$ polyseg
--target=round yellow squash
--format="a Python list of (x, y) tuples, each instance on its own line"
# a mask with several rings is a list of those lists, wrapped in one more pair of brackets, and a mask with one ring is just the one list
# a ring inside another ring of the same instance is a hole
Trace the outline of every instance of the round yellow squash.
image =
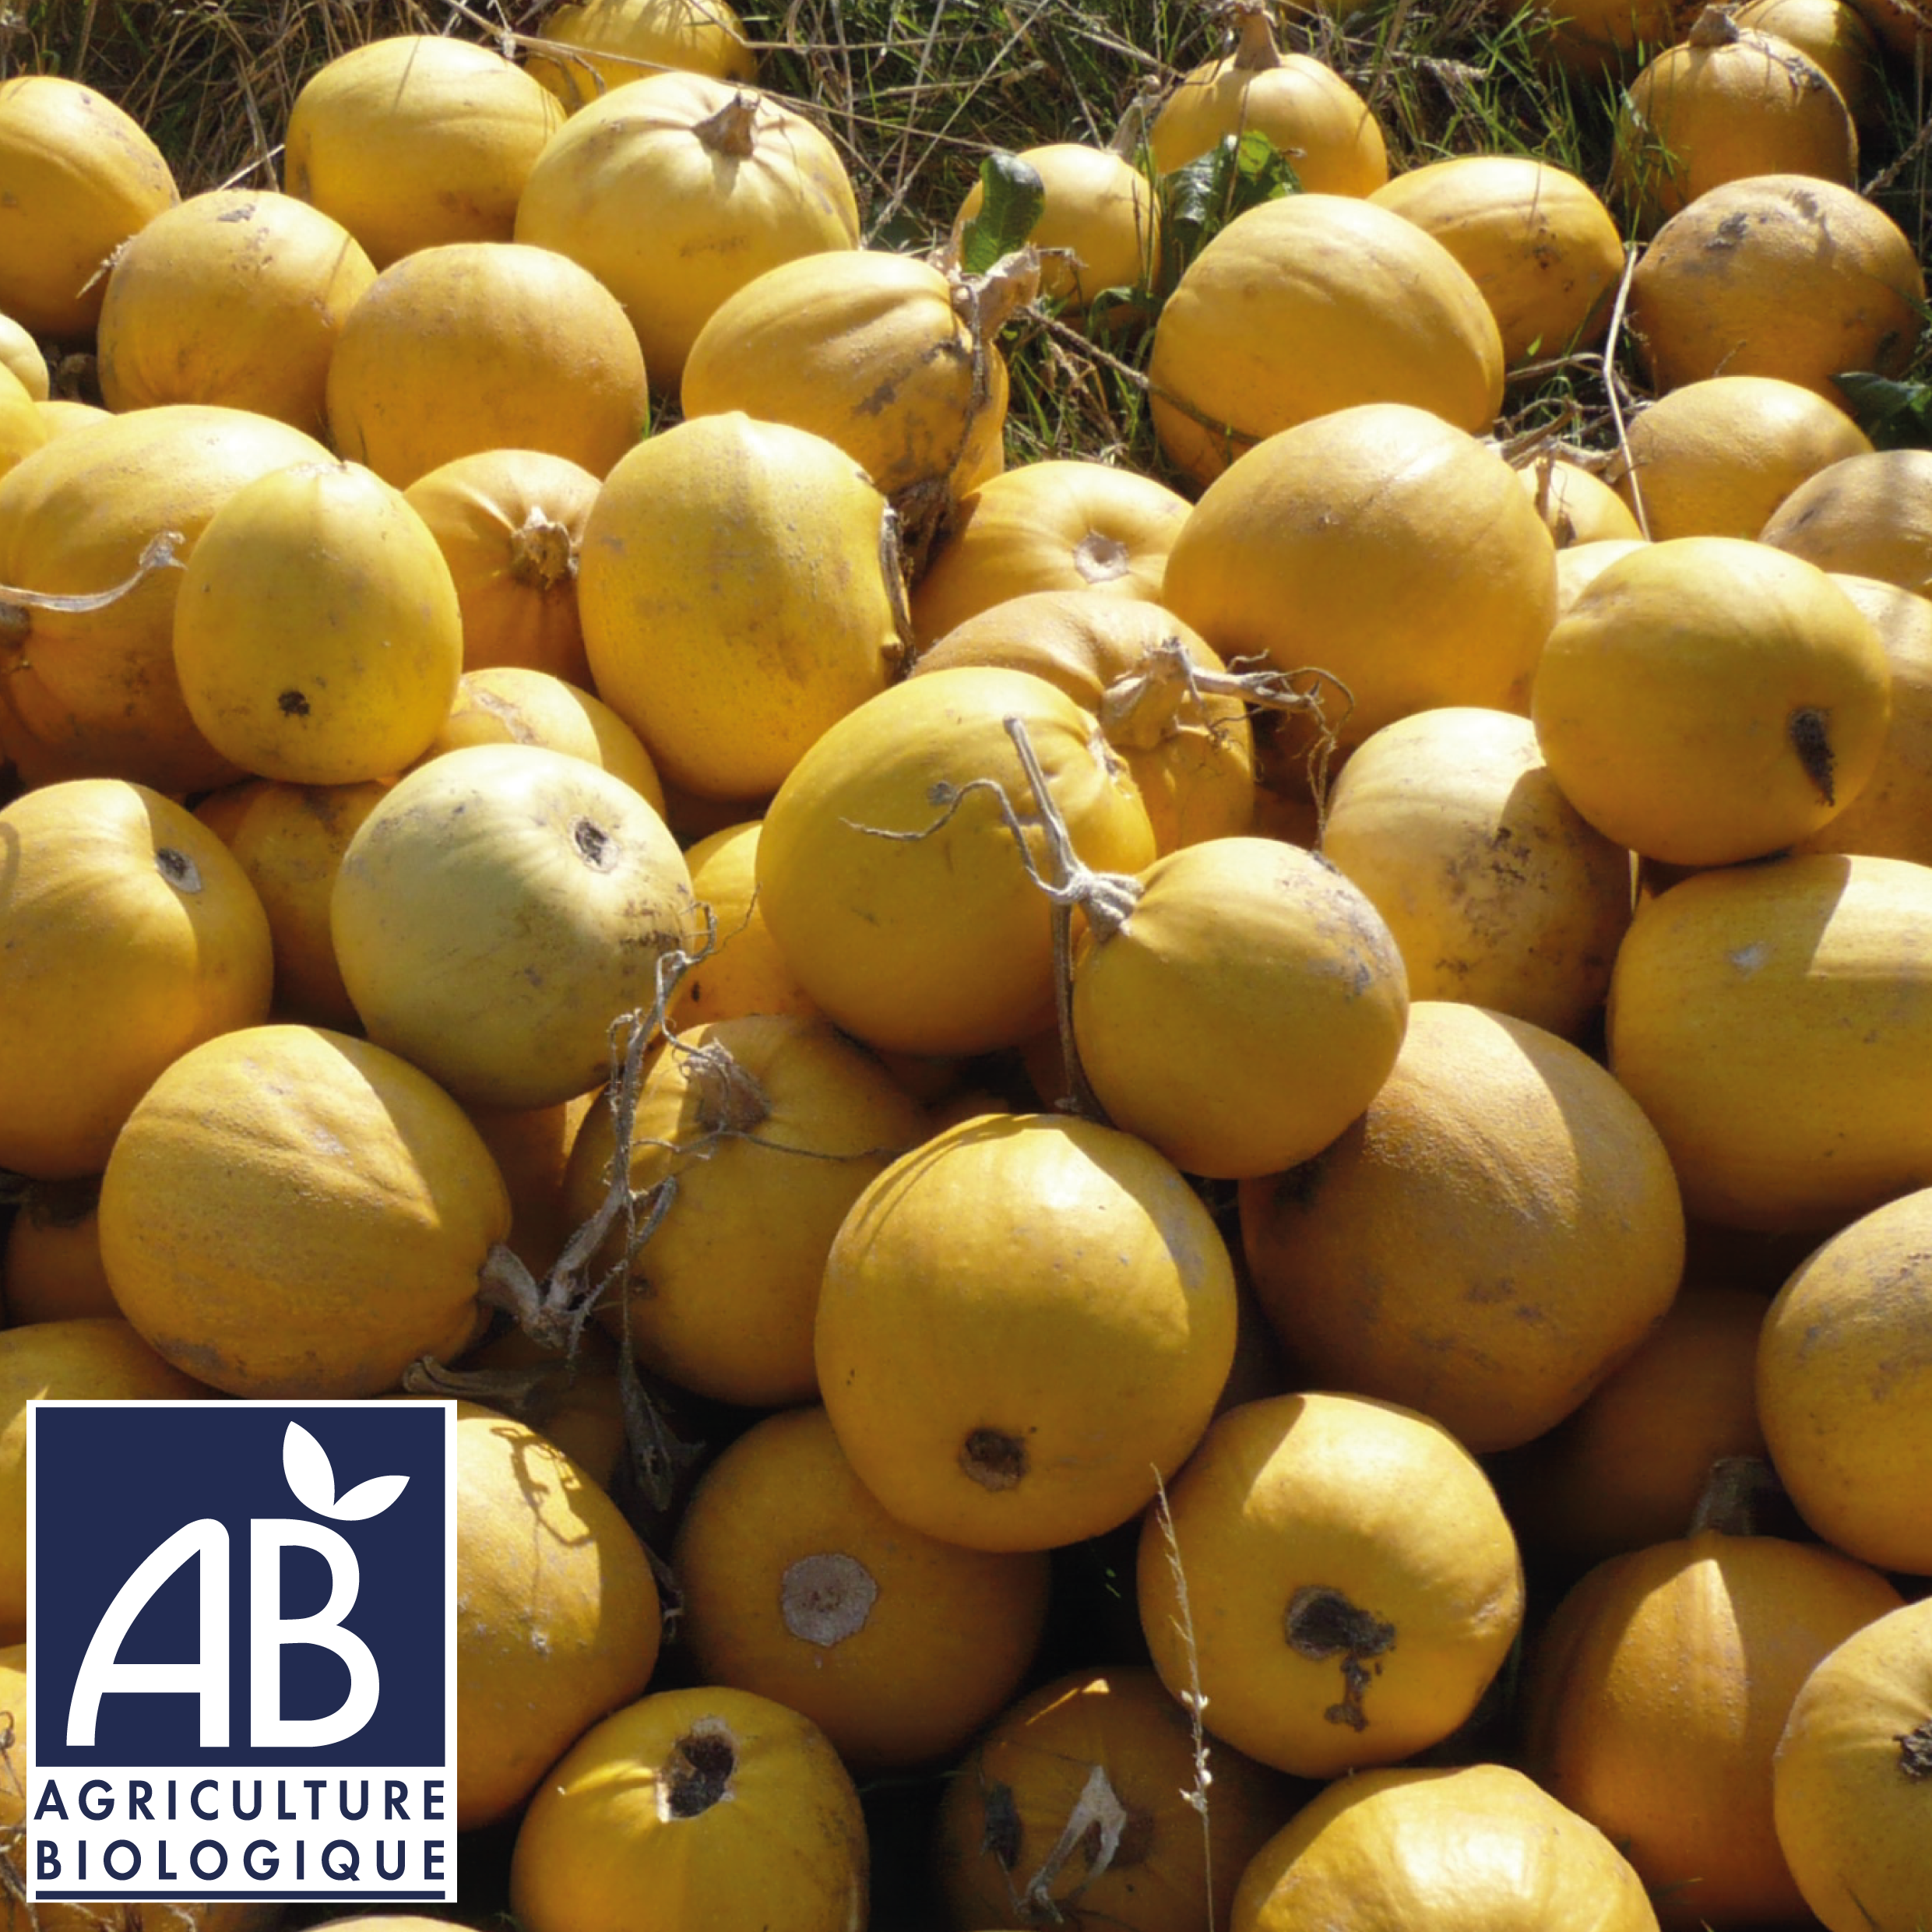
[(331, 931), (344, 984), (371, 1038), (412, 1061), (464, 1103), (511, 1107), (547, 1107), (592, 1089), (609, 1073), (612, 1025), (628, 1012), (653, 1011), (662, 958), (692, 943), (694, 910), (685, 861), (660, 816), (629, 785), (582, 758), (533, 745), (494, 743), (460, 748), (432, 758), (399, 780), (362, 822), (344, 853), (329, 903)]
[(828, 729), (890, 683), (901, 651), (894, 568), (884, 549), (888, 505), (849, 455), (822, 435), (734, 412), (689, 420), (633, 448), (609, 475), (586, 524), (579, 579), (579, 612), (597, 693), (637, 731), (665, 779), (683, 790), (725, 800), (768, 797)]
[(450, 568), (462, 613), (465, 670), (514, 667), (541, 671), (586, 688), (592, 681), (579, 619), (576, 586), (582, 532), (600, 485), (600, 478), (568, 458), (537, 450), (491, 449), (453, 459), (417, 477), (404, 494), (429, 529)]
[(318, 437), (326, 434), (325, 389), (329, 365), (347, 316), (376, 276), (369, 257), (339, 221), (297, 199), (275, 193), (233, 188), (199, 195), (156, 217), (121, 250), (110, 275), (98, 329), (98, 371), (103, 398), (114, 412), (169, 403), (220, 403), (269, 415)]
[(1801, 1923), (1804, 1906), (1779, 1848), (1773, 1820), (1773, 1753), (1796, 1697), (1811, 1670), (1843, 1640), (1900, 1606), (1899, 1592), (1875, 1571), (1824, 1546), (1702, 1529), (1599, 1564), (1568, 1592), (1543, 1628), (1519, 1693), (1526, 1768), (1547, 1790), (1620, 1844), (1652, 1894), (1661, 1924), (1674, 1930)]
[(1827, 73), (1851, 112), (1855, 125), (1863, 127), (1872, 122), (1880, 99), (1882, 67), (1877, 37), (1857, 8), (1845, 0), (1748, 0), (1733, 16), (1737, 26), (1784, 40), (1803, 51)]
[(322, 1029), (284, 1025), (240, 1028), (177, 1059), (147, 1091), (115, 1142), (103, 1182), (100, 1214), (103, 1261), (117, 1299), (133, 1326), (168, 1360), (232, 1395), (283, 1397), (361, 1396), (395, 1388), (409, 1363), (426, 1353), (448, 1360), (468, 1345), (481, 1321), (477, 1297), (484, 1263), (509, 1228), (510, 1205), (494, 1161), (456, 1103), (424, 1074), (378, 1046)]
[(1923, 1916), (1932, 1888), (1932, 1599), (1902, 1606), (1853, 1633), (1816, 1666), (1794, 1701), (1774, 1756), (1774, 1819), (1779, 1846), (1807, 1906), (1832, 1932), (1867, 1932), (1873, 1925), (1908, 1927)]
[(1169, 1162), (1132, 1135), (1068, 1116), (988, 1114), (962, 1121), (891, 1164), (855, 1202), (832, 1245), (818, 1304), (815, 1350), (819, 1387), (834, 1431), (857, 1475), (892, 1515), (927, 1534), (977, 1550), (1042, 1550), (1100, 1534), (1131, 1519), (1187, 1457), (1205, 1429), (1233, 1359), (1235, 1310), (1233, 1266), (1208, 1210)]
[(481, 1405), (463, 1402), (457, 1409), (456, 1824), (465, 1831), (502, 1820), (525, 1801), (561, 1752), (589, 1726), (642, 1691), (655, 1667), (661, 1634), (660, 1603), (652, 1564), (637, 1536), (602, 1488), (568, 1455), (530, 1427)]
[(343, 852), (364, 818), (385, 794), (391, 781), (385, 779), (344, 786), (307, 787), (266, 779), (250, 780), (209, 795), (197, 805), (195, 815), (227, 845), (254, 886), (266, 914), (274, 955), (274, 998), (276, 1017), (354, 1033), (361, 1026), (337, 966), (329, 929), (329, 899)]
[(305, 80), (289, 111), (283, 159), (286, 191), (332, 216), (356, 238), (378, 270), (417, 250), (449, 243), (510, 240), (519, 196), (535, 160), (565, 117), (561, 104), (499, 51), (471, 40), (437, 34), (398, 34), (375, 38), (333, 58)]
[[(1080, 857), (1098, 871), (1137, 872), (1153, 858), (1153, 829), (1126, 768), (1089, 713), (1040, 677), (988, 667), (966, 667), (904, 681), (868, 701), (829, 730), (797, 763), (771, 804), (758, 842), (756, 879), (765, 920), (792, 974), (822, 1012), (876, 1048), (930, 1056), (980, 1052), (1019, 1043), (1051, 1022), (1054, 995), (1050, 903), (1025, 867), (1021, 846), (985, 781), (998, 785), (1015, 811), (1030, 809), (1029, 783), (1003, 721), (1021, 720)], [(1037, 825), (1025, 831), (1026, 848), (1037, 862), (1045, 848)]]
[(814, 1014), (818, 1011), (790, 971), (767, 927), (757, 892), (756, 855), (762, 825), (753, 821), (723, 828), (685, 849), (698, 907), (700, 937), (709, 948), (679, 982), (669, 1015), (674, 1024), (684, 1026), (752, 1014)]
[(1424, 1411), (1479, 1453), (1528, 1442), (1564, 1419), (1639, 1342), (1670, 1305), (1682, 1274), (1685, 1237), (1680, 1195), (1663, 1141), (1618, 1083), (1579, 1048), (1530, 1024), (1462, 1003), (1416, 1001), (1395, 1067), (1359, 1122), (1302, 1167), (1244, 1184), (1239, 1200), (1242, 1237), (1258, 1300), (1284, 1343), (1319, 1386), (1346, 1388)]
[[(646, 1240), (627, 1258), (620, 1228), (592, 1262), (594, 1279), (616, 1271), (601, 1316), (646, 1365), (684, 1388), (746, 1408), (765, 1409), (816, 1399), (813, 1323), (827, 1252), (853, 1202), (893, 1156), (924, 1138), (923, 1112), (875, 1059), (818, 1017), (763, 1014), (695, 1025), (655, 1057), (641, 1084), (634, 1116), (628, 1181), (635, 1195), (670, 1181), (676, 1190)], [(615, 1128), (608, 1105), (593, 1108), (574, 1141), (561, 1190), (566, 1223), (583, 1225), (605, 1199), (615, 1153)]]
[(1758, 533), (1761, 542), (1834, 573), (1849, 573), (1877, 579), (1922, 596), (1932, 593), (1932, 450), (1902, 449), (1849, 453), (1797, 483), (1774, 510)]
[(1781, 173), (1747, 177), (1713, 187), (1665, 223), (1644, 252), (1631, 277), (1628, 318), (1637, 346), (1657, 392), (1718, 374), (1775, 375), (1800, 384), (1836, 404), (1842, 398), (1831, 378), (1849, 370), (1900, 375), (1917, 340), (1927, 285), (1913, 245), (1891, 216), (1848, 186), (1814, 177)]
[(449, 713), (463, 669), (462, 618), (450, 572), (430, 532), (399, 491), (357, 463), (291, 465), (244, 485), (214, 514), (190, 559), (175, 604), (173, 656), (183, 695), (197, 727), (217, 751), (253, 775), (304, 785), (350, 785), (393, 775), (422, 755)]
[(34, 401), (46, 402), (51, 392), (51, 375), (48, 361), (32, 335), (23, 324), (0, 311), (0, 364), (12, 371)]
[(1815, 474), (1850, 457), (1870, 453), (1871, 443), (1843, 408), (1799, 385), (1770, 375), (1716, 375), (1675, 388), (1636, 416), (1607, 477), (1625, 501), (1642, 509), (1645, 530), (1652, 540), (1712, 535), (1754, 540), (1788, 497)]
[(1494, 315), (1473, 278), (1441, 243), (1390, 210), (1349, 195), (1301, 194), (1269, 202), (1239, 215), (1209, 242), (1180, 278), (1156, 324), (1150, 365), (1153, 419), (1163, 450), (1176, 467), (1205, 485), (1261, 438), (1311, 418), (1366, 402), (1401, 402), (1429, 410), (1470, 433), (1487, 432), (1501, 405), (1504, 363), (1501, 340)]
[(400, 490), (456, 458), (499, 448), (529, 449), (564, 457), (602, 477), (646, 431), (649, 415), (646, 368), (619, 301), (587, 270), (548, 249), (502, 241), (451, 244), (417, 251), (382, 273), (351, 311), (329, 365), (326, 396), (331, 438), (344, 458), (364, 463)]
[(1834, 574), (1835, 579), (1872, 622), (1885, 649), (1892, 670), (1892, 720), (1877, 767), (1857, 797), (1821, 830), (1796, 844), (1793, 850), (1869, 853), (1932, 865), (1932, 604), (1926, 597), (1873, 579)]
[(452, 706), (423, 756), (431, 758), (471, 745), (513, 744), (540, 747), (581, 758), (621, 779), (663, 817), (666, 799), (654, 765), (636, 734), (606, 704), (588, 691), (544, 671), (506, 665), (466, 670), (459, 681)]
[(954, 1926), (987, 1927), (1065, 1924), (1079, 1932), (1129, 1927), (1135, 1932), (1206, 1932), (1209, 1895), (1216, 1902), (1213, 1923), (1223, 1927), (1232, 1881), (1296, 1803), (1296, 1787), (1272, 1772), (1219, 1744), (1211, 1749), (1205, 1816), (1194, 1808), (1199, 1789), (1190, 1715), (1149, 1668), (1078, 1669), (1057, 1677), (1022, 1698), (984, 1732), (964, 1764), (946, 1780), (937, 1821), (934, 1866)]
[(1232, 51), (1184, 74), (1161, 104), (1148, 133), (1151, 158), (1157, 173), (1167, 175), (1205, 153), (1227, 136), (1258, 132), (1287, 158), (1303, 192), (1367, 195), (1389, 179), (1386, 145), (1381, 125), (1362, 97), (1331, 67), (1304, 53), (1280, 53), (1267, 9), (1255, 5), (1235, 15), (1237, 43)]
[(1558, 357), (1601, 340), (1625, 260), (1623, 239), (1609, 211), (1586, 183), (1568, 171), (1526, 156), (1473, 153), (1404, 170), (1373, 194), (1374, 202), (1409, 220), (1441, 243), (1470, 274), (1497, 319), (1507, 366)]
[(31, 790), (0, 811), (0, 835), (8, 860), (0, 871), (0, 1167), (46, 1180), (99, 1174), (126, 1118), (153, 1080), (183, 1052), (220, 1033), (261, 1022), (269, 1012), (273, 967), (269, 921), (249, 881), (217, 837), (174, 802), (143, 787), (107, 779), (70, 781)]
[(1195, 676), (1223, 674), (1227, 667), (1193, 629), (1156, 602), (1090, 589), (1033, 591), (996, 604), (956, 625), (914, 662), (913, 677), (973, 663), (1029, 671), (1054, 684), (1097, 718), (1110, 743), (1130, 768), (1163, 853), (1210, 839), (1245, 835), (1252, 827), (1255, 801), (1254, 734), (1242, 697), (1199, 689)]
[(1771, 1456), (1786, 1491), (1811, 1528), (1835, 1547), (1884, 1570), (1932, 1575), (1932, 1527), (1916, 1502), (1932, 1480), (1932, 1367), (1920, 1340), (1932, 1322), (1932, 1270), (1927, 1264), (1932, 1229), (1932, 1192), (1920, 1188), (1863, 1216), (1818, 1248), (1786, 1282), (1765, 1315), (1757, 1361), (1757, 1404)]
[(1167, 554), (1190, 506), (1174, 489), (1138, 472), (1086, 459), (1050, 459), (1023, 465), (987, 480), (959, 502), (946, 539), (934, 550), (912, 593), (911, 611), (916, 639), (923, 650), (973, 617), (1018, 596), (1048, 590), (1085, 591), (1128, 600), (1158, 600)]
[(0, 1332), (0, 1643), (16, 1643), (26, 1635), (29, 1579), (27, 1561), (28, 1474), (26, 1404), (34, 1400), (191, 1400), (209, 1399), (212, 1391), (162, 1358), (122, 1318), (111, 1315), (37, 1323)]
[[(1017, 157), (1036, 171), (1044, 194), (1040, 211), (1028, 239), (1040, 252), (1040, 294), (1071, 314), (1082, 314), (1097, 297), (1110, 289), (1138, 290), (1150, 282), (1159, 257), (1159, 209), (1150, 185), (1134, 162), (1109, 150), (1075, 142), (1058, 142), (1019, 150)], [(976, 181), (962, 200), (955, 217), (955, 231), (977, 216), (984, 202), (984, 185)]]
[(24, 383), (5, 364), (0, 364), (0, 476), (3, 476), (25, 456), (43, 446), (49, 437), (49, 428)]
[(1770, 174), (1815, 177), (1855, 189), (1858, 174), (1858, 142), (1849, 109), (1826, 74), (1809, 56), (1784, 40), (1740, 27), (1726, 9), (1706, 6), (1684, 40), (1657, 53), (1631, 81), (1617, 114), (1611, 193), (1641, 233), (1647, 234), (1712, 187), (1745, 178)]
[(1884, 648), (1870, 621), (1822, 570), (1761, 544), (1728, 537), (1690, 537), (1649, 544), (1610, 565), (1585, 589), (1550, 635), (1536, 670), (1531, 707), (1538, 741), (1552, 776), (1582, 817), (1608, 838), (1649, 857), (1683, 866), (1716, 866), (1762, 856), (1816, 832), (1856, 796), (1876, 768), (1889, 724), (1891, 673)]
[(609, 91), (667, 68), (699, 72), (720, 80), (755, 81), (757, 62), (738, 15), (724, 0), (585, 0), (554, 7), (540, 22), (542, 42), (528, 49), (528, 72), (572, 111)]
[(1274, 1173), (1318, 1154), (1369, 1106), (1397, 1059), (1409, 1008), (1406, 977), (1393, 938), (1369, 899), (1331, 865), (1279, 839), (1244, 836), (1203, 841), (1161, 858), (1147, 871), (1122, 917), (1090, 906), (1073, 967), (1072, 1024), (1083, 1070), (1109, 1120), (1157, 1148), (1187, 1173), (1223, 1180)]
[(119, 1314), (100, 1262), (97, 1218), (98, 1176), (79, 1180), (32, 1184), (25, 1190), (0, 1251), (0, 1284), (10, 1325), (17, 1327), (77, 1318)]
[(1411, 1932), (1447, 1932), (1478, 1923), (1492, 1932), (1656, 1932), (1657, 1919), (1635, 1870), (1603, 1832), (1550, 1797), (1515, 1768), (1480, 1762), (1459, 1768), (1377, 1769), (1336, 1781), (1297, 1814), (1243, 1869), (1233, 1903), (1230, 1932), (1292, 1932), (1318, 1923), (1327, 1932), (1377, 1932), (1398, 1923)]
[(857, 246), (860, 223), (850, 181), (836, 149), (815, 124), (771, 96), (692, 72), (668, 72), (639, 80), (583, 107), (549, 143), (533, 171), (516, 212), (516, 240), (566, 255), (586, 269), (623, 303), (655, 385), (675, 391), (695, 336), (723, 301), (767, 269), (805, 254)]
[[(241, 485), (287, 465), (329, 459), (323, 445), (294, 428), (253, 413), (220, 406), (178, 404), (108, 417), (79, 434), (58, 436), (0, 479), (0, 582), (51, 593), (93, 595), (127, 582), (157, 537), (177, 531), (186, 555), (216, 510)], [(173, 622), (183, 571), (160, 568), (104, 608), (80, 612), (33, 609), (16, 625), (0, 612), (0, 750), (33, 785), (72, 776), (114, 776), (170, 793), (198, 793), (241, 774), (200, 734), (182, 697), (173, 660)]]
[(1323, 832), (1323, 853), (1375, 904), (1402, 952), (1413, 999), (1463, 1001), (1513, 1015), (1561, 1035), (1576, 1033), (1601, 1005), (1631, 908), (1629, 853), (1585, 824), (1555, 784), (1528, 720), (1498, 710), (1451, 706), (1429, 709), (1385, 727), (1356, 749), (1336, 784)]
[(864, 1817), (853, 1779), (823, 1732), (808, 1719), (766, 1698), (737, 1688), (706, 1687), (663, 1691), (621, 1709), (582, 1736), (544, 1780), (518, 1832), (509, 1880), (512, 1909), (528, 1932), (853, 1932), (865, 1924), (869, 1860)]
[(959, 494), (998, 469), (1008, 389), (1005, 361), (990, 339), (978, 346), (954, 304), (951, 284), (937, 269), (913, 258), (865, 248), (819, 251), (769, 269), (726, 299), (699, 330), (684, 366), (680, 399), (687, 419), (741, 410), (750, 417), (808, 430), (839, 445), (889, 498), (919, 484)]
[(1209, 486), (1181, 530), (1169, 557), (1161, 601), (1198, 631), (1223, 660), (1262, 658), (1285, 674), (1318, 669), (1343, 688), (1323, 692), (1326, 721), (1346, 747), (1409, 713), (1448, 704), (1511, 708), (1534, 671), (1554, 613), (1554, 546), (1533, 501), (1503, 459), (1464, 431), (1413, 404), (1383, 401), (1338, 410), (1269, 438)]
[(78, 82), (51, 74), (23, 74), (0, 82), (0, 310), (29, 330), (63, 341), (79, 343), (94, 329), (104, 297), (104, 270), (118, 246), (180, 198), (164, 157), (137, 122), (103, 94)]
[(735, 1440), (706, 1471), (683, 1513), (670, 1560), (681, 1589), (681, 1635), (701, 1680), (766, 1695), (817, 1723), (850, 1766), (908, 1767), (952, 1758), (1014, 1695), (1039, 1644), (1047, 1605), (1049, 1562), (1044, 1553), (976, 1551), (920, 1534), (890, 1516), (854, 1475), (821, 1406), (769, 1415)]
[(1238, 1405), (1219, 1416), (1168, 1495), (1169, 1512), (1144, 1519), (1138, 1547), (1138, 1595), (1142, 1627), (1162, 1680), (1176, 1696), (1199, 1690), (1207, 1730), (1247, 1754), (1297, 1776), (1323, 1778), (1404, 1758), (1439, 1741), (1464, 1722), (1508, 1654), (1522, 1617), (1523, 1582), (1515, 1539), (1483, 1469), (1447, 1431), (1414, 1412), (1350, 1395), (1284, 1395)]
[(1619, 954), (1609, 1001), (1610, 1067), (1664, 1137), (1693, 1217), (1740, 1229), (1830, 1231), (1923, 1182), (1932, 1169), (1932, 1131), (1921, 1099), (1932, 1065), (1932, 874), (1905, 860), (1817, 854), (1690, 877), (1640, 908)]
[(1763, 1458), (1766, 1449), (1755, 1404), (1755, 1363), (1766, 1304), (1761, 1289), (1712, 1275), (1693, 1260), (1675, 1299), (1642, 1342), (1561, 1426), (1489, 1465), (1528, 1554), (1575, 1568), (1682, 1535), (1720, 1458)]

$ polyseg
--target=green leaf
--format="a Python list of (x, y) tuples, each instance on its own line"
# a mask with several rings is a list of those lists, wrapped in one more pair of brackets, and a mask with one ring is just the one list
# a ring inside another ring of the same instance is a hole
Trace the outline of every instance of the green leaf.
[(1932, 382), (1898, 381), (1863, 371), (1835, 373), (1831, 379), (1844, 396), (1848, 410), (1877, 449), (1932, 448)]
[(970, 275), (984, 274), (1003, 257), (1023, 245), (1033, 233), (1044, 204), (1044, 185), (1038, 171), (1029, 162), (1009, 152), (998, 150), (983, 160), (979, 174), (983, 192), (981, 209), (962, 228), (960, 266)]
[(1271, 199), (1300, 192), (1300, 185), (1290, 162), (1260, 131), (1251, 128), (1237, 135), (1230, 134), (1205, 153), (1163, 178), (1161, 186), (1166, 276), (1168, 287), (1217, 233), (1239, 215)]

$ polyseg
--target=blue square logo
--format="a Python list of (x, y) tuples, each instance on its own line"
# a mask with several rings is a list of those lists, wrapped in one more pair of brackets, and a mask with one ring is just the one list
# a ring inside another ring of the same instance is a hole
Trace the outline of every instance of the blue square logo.
[(455, 1785), (455, 1406), (445, 1402), (30, 1402), (28, 1408), (30, 1705), (26, 1876), (30, 1899), (454, 1900)]

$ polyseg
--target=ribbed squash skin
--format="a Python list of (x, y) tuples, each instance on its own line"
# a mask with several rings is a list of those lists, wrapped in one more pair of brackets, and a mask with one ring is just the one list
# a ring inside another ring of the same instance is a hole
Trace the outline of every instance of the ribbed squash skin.
[(554, 7), (541, 21), (541, 36), (568, 51), (553, 54), (533, 46), (526, 58), (528, 72), (573, 111), (611, 90), (647, 77), (661, 67), (697, 71), (721, 80), (755, 80), (757, 61), (736, 12), (723, 0), (586, 0)]
[(914, 637), (923, 651), (959, 625), (1010, 598), (1044, 590), (1082, 591), (1115, 597), (1158, 601), (1167, 557), (1189, 508), (1187, 498), (1154, 478), (1095, 461), (1068, 458), (1028, 463), (983, 481), (957, 505), (948, 534), (931, 554), (911, 596)]
[(1233, 53), (1191, 70), (1181, 79), (1155, 117), (1149, 136), (1153, 164), (1160, 174), (1169, 174), (1208, 151), (1227, 135), (1258, 132), (1290, 159), (1304, 192), (1364, 195), (1372, 193), (1389, 178), (1386, 144), (1378, 119), (1359, 93), (1332, 68), (1304, 53), (1279, 54), (1265, 13), (1258, 10), (1239, 19), (1240, 44)]
[(481, 1405), (463, 1402), (457, 1407), (457, 1825), (465, 1831), (505, 1818), (528, 1797), (558, 1755), (589, 1725), (642, 1691), (656, 1665), (661, 1632), (659, 1597), (650, 1562), (636, 1535), (601, 1487), (567, 1455), (529, 1427)]
[(1418, 1001), (1395, 1066), (1360, 1121), (1301, 1168), (1245, 1184), (1239, 1197), (1243, 1239), (1258, 1299), (1283, 1340), (1322, 1386), (1350, 1388), (1427, 1412), (1480, 1453), (1527, 1442), (1563, 1420), (1644, 1336), (1670, 1304), (1682, 1272), (1685, 1232), (1677, 1186), (1663, 1140), (1622, 1088), (1580, 1049), (1535, 1026), (1467, 1004)]
[(1457, 1000), (1505, 1012), (1564, 1036), (1577, 1033), (1601, 1005), (1631, 910), (1629, 853), (1587, 825), (1559, 790), (1541, 756), (1530, 722), (1510, 713), (1445, 706), (1388, 724), (1357, 748), (1334, 788), (1325, 829), (1323, 853), (1374, 903), (1401, 948), (1413, 998)]
[(1642, 508), (1647, 534), (1655, 541), (1698, 534), (1756, 539), (1786, 499), (1814, 475), (1849, 458), (1871, 452), (1870, 441), (1844, 409), (1796, 383), (1768, 376), (1718, 375), (1674, 389), (1634, 418), (1627, 434), (1628, 461), (1621, 453), (1606, 473), (1625, 501)]
[(1770, 1453), (1785, 1487), (1808, 1525), (1836, 1548), (1881, 1568), (1913, 1575), (1932, 1574), (1932, 1531), (1912, 1501), (1932, 1476), (1932, 1376), (1918, 1343), (1932, 1317), (1932, 1273), (1924, 1259), (1932, 1219), (1932, 1192), (1921, 1188), (1872, 1210), (1819, 1247), (1786, 1281), (1765, 1315), (1757, 1361), (1757, 1399)]
[(1775, 37), (1740, 30), (1727, 16), (1706, 13), (1686, 40), (1656, 55), (1631, 81), (1618, 115), (1612, 195), (1646, 234), (1713, 186), (1752, 176), (1777, 174), (1817, 177), (1855, 189), (1858, 174), (1858, 143), (1850, 114), (1830, 79), (1805, 53)]

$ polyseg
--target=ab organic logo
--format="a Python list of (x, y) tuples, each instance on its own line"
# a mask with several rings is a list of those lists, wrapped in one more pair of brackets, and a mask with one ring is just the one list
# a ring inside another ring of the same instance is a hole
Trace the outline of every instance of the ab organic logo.
[(26, 1884), (30, 1900), (455, 1900), (454, 1409), (447, 1402), (212, 1402), (30, 1403), (28, 1410), (30, 1608)]

